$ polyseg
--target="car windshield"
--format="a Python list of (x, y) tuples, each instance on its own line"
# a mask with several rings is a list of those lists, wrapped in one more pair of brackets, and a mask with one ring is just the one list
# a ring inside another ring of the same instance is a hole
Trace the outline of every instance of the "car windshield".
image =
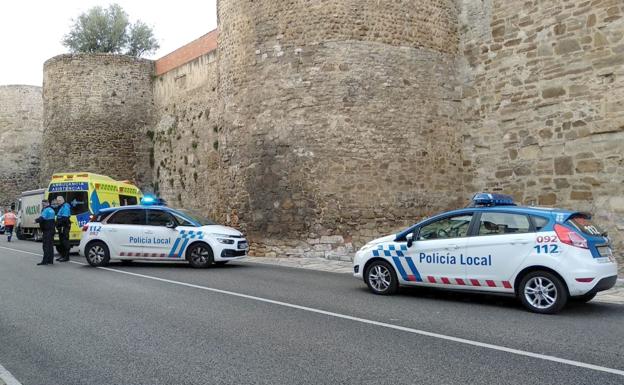
[(175, 211), (180, 214), (182, 216), (187, 218), (194, 222), (198, 223), (203, 226), (210, 225), (214, 225), (218, 224), (200, 214), (190, 210), (184, 209), (179, 209)]

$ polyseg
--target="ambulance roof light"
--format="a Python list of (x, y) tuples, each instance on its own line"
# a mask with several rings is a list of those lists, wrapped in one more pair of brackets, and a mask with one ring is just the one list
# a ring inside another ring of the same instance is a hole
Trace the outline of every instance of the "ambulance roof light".
[(488, 206), (515, 206), (513, 199), (510, 195), (493, 193), (478, 193), (473, 196), (472, 201), (471, 207)]

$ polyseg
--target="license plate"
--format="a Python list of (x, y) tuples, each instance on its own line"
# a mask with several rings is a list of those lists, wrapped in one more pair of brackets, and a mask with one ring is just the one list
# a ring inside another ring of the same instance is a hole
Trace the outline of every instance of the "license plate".
[(248, 245), (246, 241), (242, 241), (238, 243), (238, 249), (245, 249), (243, 250), (247, 249)]

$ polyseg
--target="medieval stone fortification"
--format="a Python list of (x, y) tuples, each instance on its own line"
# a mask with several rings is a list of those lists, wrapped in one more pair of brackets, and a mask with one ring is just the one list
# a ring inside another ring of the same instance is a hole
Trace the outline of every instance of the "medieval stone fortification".
[(41, 87), (18, 85), (11, 85), (7, 86), (0, 86), (0, 207), (9, 206), (22, 191), (38, 188), (39, 184), (40, 153), (42, 138), (42, 110)]
[[(218, 9), (219, 29), (156, 61), (153, 70), (149, 62), (109, 56), (64, 55), (46, 62), (44, 87), (45, 117), (43, 180), (52, 172), (75, 167), (148, 182), (170, 203), (198, 209), (220, 221), (242, 227), (253, 242), (252, 252), (262, 255), (288, 255), (351, 258), (354, 249), (373, 237), (398, 229), (439, 211), (465, 204), (476, 190), (509, 192), (521, 203), (585, 209), (596, 213), (599, 222), (608, 227), (619, 251), (624, 249), (624, 201), (622, 186), (624, 179), (624, 4), (621, 0), (401, 0), (317, 0), (219, 0)], [(54, 146), (67, 146), (67, 157), (53, 152)], [(63, 144), (68, 135), (75, 135), (73, 144)]]

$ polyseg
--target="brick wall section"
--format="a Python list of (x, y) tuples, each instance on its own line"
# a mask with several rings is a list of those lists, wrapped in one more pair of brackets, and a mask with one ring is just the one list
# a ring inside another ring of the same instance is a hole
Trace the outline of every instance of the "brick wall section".
[(12, 204), (22, 191), (39, 188), (40, 151), (41, 151), (43, 126), (42, 122), (43, 106), (41, 87), (17, 85), (0, 86), (0, 207)]
[(217, 47), (218, 30), (216, 29), (199, 38), (181, 47), (159, 59), (155, 63), (155, 73), (157, 76), (165, 73), (173, 69), (183, 65), (216, 49)]
[(152, 139), (154, 151), (153, 164), (156, 190), (173, 207), (181, 206), (199, 211), (212, 218), (221, 218), (224, 191), (220, 189), (221, 176), (219, 150), (218, 118), (217, 73), (216, 51), (211, 51), (154, 79), (154, 94), (156, 110), (156, 124), (149, 135)]
[(609, 230), (620, 259), (620, 266), (624, 267), (624, 200), (622, 187), (624, 176), (624, 3), (620, 0), (576, 0), (554, 1), (496, 0), (462, 0), (462, 48), (465, 59), (462, 69), (464, 110), (464, 165), (472, 171), (465, 174), (466, 194), (478, 190), (501, 191), (513, 194), (519, 202), (584, 210), (595, 213), (597, 221)]

